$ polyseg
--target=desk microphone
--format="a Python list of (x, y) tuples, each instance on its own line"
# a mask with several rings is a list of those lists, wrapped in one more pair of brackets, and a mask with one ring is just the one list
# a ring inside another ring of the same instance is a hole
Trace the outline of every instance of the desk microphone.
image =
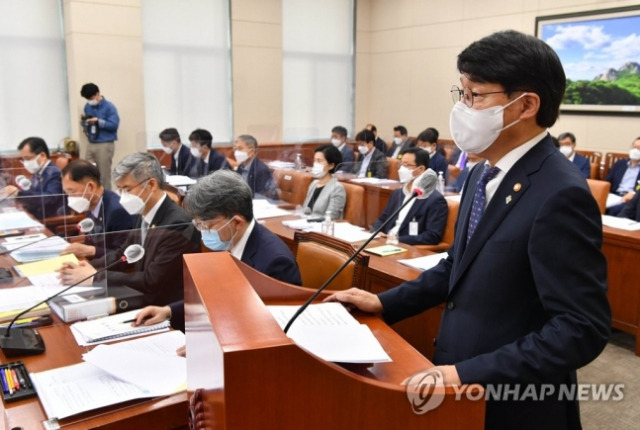
[(284, 329), (284, 332), (287, 333), (293, 323), (315, 299), (346, 267), (367, 246), (388, 223), (391, 219), (395, 218), (406, 205), (414, 199), (426, 199), (433, 193), (437, 185), (437, 174), (430, 168), (414, 180), (412, 195), (392, 214), (388, 217), (386, 221), (372, 233), (370, 237), (346, 260), (344, 264), (334, 272), (303, 305), (298, 308), (298, 309), (290, 319)]
[(0, 328), (0, 347), (6, 357), (10, 357), (26, 355), (33, 355), (43, 353), (45, 350), (44, 342), (38, 331), (30, 328), (16, 328), (11, 334), (11, 329), (15, 322), (25, 314), (42, 304), (47, 302), (96, 275), (107, 270), (117, 264), (123, 262), (130, 264), (134, 263), (143, 258), (145, 251), (141, 245), (136, 244), (132, 244), (124, 250), (123, 256), (103, 268), (56, 293), (42, 301), (37, 303), (18, 314), (10, 323), (6, 328)]
[(15, 177), (15, 182), (17, 186), (20, 190), (22, 190), (26, 191), (30, 189), (32, 184), (32, 181), (24, 175), (19, 175)]
[(77, 225), (77, 229), (82, 233), (87, 233), (91, 232), (94, 228), (95, 224), (92, 218), (88, 217), (80, 221)]

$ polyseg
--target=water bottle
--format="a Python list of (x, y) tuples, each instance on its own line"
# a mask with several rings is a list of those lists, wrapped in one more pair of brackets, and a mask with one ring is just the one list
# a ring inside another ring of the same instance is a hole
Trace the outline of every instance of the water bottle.
[(294, 163), (294, 167), (295, 171), (301, 171), (303, 166), (303, 164), (301, 159), (301, 155), (299, 152), (297, 155), (296, 153), (296, 158)]
[(334, 223), (331, 217), (331, 211), (327, 211), (325, 215), (325, 218), (322, 224), (321, 229), (322, 233), (328, 235), (333, 236), (334, 234)]
[(437, 186), (436, 190), (443, 195), (444, 195), (445, 189), (445, 182), (442, 170), (438, 172), (437, 182)]

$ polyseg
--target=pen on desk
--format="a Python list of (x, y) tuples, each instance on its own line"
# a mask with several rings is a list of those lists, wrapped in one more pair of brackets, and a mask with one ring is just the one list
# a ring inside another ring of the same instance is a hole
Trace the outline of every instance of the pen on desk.
[(27, 383), (27, 379), (24, 372), (22, 367), (18, 367), (16, 368), (18, 375), (20, 384), (25, 388), (29, 388)]
[[(137, 321), (137, 318), (133, 318), (133, 319), (126, 320), (121, 322), (123, 324), (129, 323), (133, 323)], [(145, 321), (151, 318), (151, 316), (145, 316), (142, 321), (144, 322)]]
[(15, 369), (12, 368), (11, 370), (12, 376), (13, 381), (16, 388), (18, 390), (22, 388), (24, 388), (20, 382), (17, 374)]
[(9, 393), (8, 383), (5, 376), (4, 370), (0, 372), (0, 377), (2, 385), (3, 391), (5, 393)]

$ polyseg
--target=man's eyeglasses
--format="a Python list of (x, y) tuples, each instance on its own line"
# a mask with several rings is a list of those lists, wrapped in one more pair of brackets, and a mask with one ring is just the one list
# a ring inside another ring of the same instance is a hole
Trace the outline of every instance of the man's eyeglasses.
[(457, 85), (453, 85), (451, 88), (452, 99), (454, 103), (461, 101), (469, 107), (473, 107), (474, 100), (476, 97), (488, 95), (493, 94), (508, 93), (511, 91), (497, 91), (482, 93), (478, 93), (471, 91), (471, 89), (467, 87), (460, 89)]

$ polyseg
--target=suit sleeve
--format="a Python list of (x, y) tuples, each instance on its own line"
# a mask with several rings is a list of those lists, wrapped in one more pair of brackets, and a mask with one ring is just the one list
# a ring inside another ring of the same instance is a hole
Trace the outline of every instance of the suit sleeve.
[(387, 177), (387, 161), (385, 155), (380, 153), (382, 155), (378, 159), (370, 161), (375, 163), (372, 169), (374, 177), (383, 179)]
[(346, 201), (346, 192), (344, 188), (340, 183), (336, 182), (335, 186), (333, 188), (329, 197), (329, 203), (326, 211), (330, 211), (334, 219), (342, 219), (345, 205)]
[(110, 104), (108, 109), (106, 113), (106, 118), (99, 118), (98, 121), (99, 128), (113, 132), (117, 132), (120, 119), (117, 110), (113, 104)]
[(185, 322), (184, 301), (182, 300), (180, 301), (173, 302), (168, 305), (170, 307), (171, 313), (170, 323), (173, 328), (180, 331), (185, 332)]
[(451, 256), (454, 250), (450, 250), (448, 258), (442, 259), (438, 265), (431, 269), (423, 272), (418, 278), (412, 281), (406, 282), (392, 289), (383, 292), (378, 295), (383, 307), (383, 318), (388, 324), (392, 324), (401, 320), (418, 314), (445, 301), (449, 288), (449, 282), (453, 261)]
[[(382, 212), (378, 218), (375, 222), (372, 227), (372, 231), (378, 229), (391, 215), (395, 210), (397, 206), (395, 202), (398, 198), (398, 193), (396, 189), (390, 197), (385, 206)], [(389, 223), (383, 228), (382, 232), (386, 233), (393, 227), (393, 223)]]
[(528, 250), (529, 262), (540, 302), (547, 314), (547, 319), (540, 328), (489, 353), (479, 355), (455, 364), (462, 383), (494, 383), (516, 381), (544, 382), (549, 375), (560, 374), (582, 367), (597, 356), (607, 344), (611, 325), (611, 314), (606, 295), (606, 260), (601, 252), (602, 238), (601, 217), (587, 188), (569, 187), (543, 201), (531, 227)]
[(399, 241), (407, 244), (414, 245), (424, 244), (429, 245), (440, 243), (446, 224), (448, 212), (448, 208), (445, 198), (439, 195), (433, 199), (427, 207), (426, 213), (423, 221), (422, 232), (418, 235), (414, 236), (408, 235), (399, 237)]
[(591, 173), (590, 163), (588, 158), (583, 158), (582, 160), (582, 164), (580, 168), (581, 171), (585, 177), (585, 178), (589, 178)]
[(291, 284), (300, 286), (302, 284), (301, 277), (297, 263), (293, 258), (282, 255), (279, 255), (269, 262), (269, 265), (263, 273), (275, 279)]
[(623, 209), (618, 215), (618, 217), (627, 218), (636, 221), (638, 220), (638, 205), (640, 202), (640, 193), (636, 193), (630, 202), (625, 205)]
[(45, 195), (56, 196), (56, 200), (57, 199), (62, 196), (63, 193), (60, 174), (59, 172), (48, 172), (42, 176), (42, 187), (34, 188), (27, 190), (19, 190), (18, 195), (22, 197), (32, 197)]

